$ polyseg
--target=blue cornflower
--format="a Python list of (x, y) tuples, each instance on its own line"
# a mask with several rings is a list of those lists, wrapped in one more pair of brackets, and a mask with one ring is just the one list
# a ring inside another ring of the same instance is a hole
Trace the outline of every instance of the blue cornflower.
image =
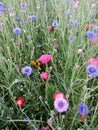
[(65, 14), (70, 15), (73, 13), (69, 10), (71, 9), (69, 9), (65, 11)]
[(21, 71), (23, 75), (24, 74), (25, 74), (29, 76), (32, 74), (32, 68), (30, 66), (27, 66), (23, 67)]
[(45, 2), (49, 0), (47, 0), (42, 0), (42, 2)]
[(17, 27), (13, 29), (13, 33), (16, 34), (16, 35), (21, 33), (21, 29), (18, 27)]
[(88, 106), (81, 102), (81, 103), (78, 104), (78, 111), (81, 115), (85, 115), (89, 113), (89, 111)]
[(79, 24), (78, 20), (74, 20), (74, 25), (78, 25)]
[(4, 7), (4, 3), (0, 2), (0, 8)]
[(31, 18), (32, 20), (36, 20), (37, 18), (37, 16), (36, 15), (32, 15)]
[(87, 31), (86, 34), (87, 37), (89, 38), (93, 38), (97, 35), (95, 33), (91, 31)]
[(96, 65), (90, 64), (86, 66), (86, 72), (92, 75), (93, 76), (98, 76), (98, 67)]
[(69, 36), (68, 39), (70, 41), (75, 41), (76, 39), (76, 37), (74, 36)]
[(95, 33), (98, 33), (98, 26), (95, 26), (93, 29)]
[(25, 2), (21, 2), (20, 4), (21, 8), (26, 8), (27, 4)]
[(7, 10), (3, 7), (0, 7), (0, 12), (5, 12)]
[(58, 24), (57, 20), (53, 20), (52, 25), (53, 26), (57, 26)]
[(36, 130), (34, 129), (36, 128), (32, 127), (28, 130)]
[(29, 118), (26, 114), (23, 118), (25, 120), (29, 120)]
[(74, 21), (71, 19), (70, 18), (68, 22), (70, 25), (74, 24)]
[(20, 19), (17, 17), (14, 18), (15, 21), (19, 21)]

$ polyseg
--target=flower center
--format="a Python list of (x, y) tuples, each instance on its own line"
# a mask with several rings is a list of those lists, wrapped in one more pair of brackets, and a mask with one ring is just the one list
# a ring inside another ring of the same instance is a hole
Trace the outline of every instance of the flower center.
[(25, 72), (28, 73), (29, 71), (29, 69), (26, 69)]
[(88, 70), (92, 73), (96, 72), (97, 71), (93, 68), (91, 68)]
[(61, 107), (63, 107), (64, 103), (63, 102), (59, 102), (58, 106)]

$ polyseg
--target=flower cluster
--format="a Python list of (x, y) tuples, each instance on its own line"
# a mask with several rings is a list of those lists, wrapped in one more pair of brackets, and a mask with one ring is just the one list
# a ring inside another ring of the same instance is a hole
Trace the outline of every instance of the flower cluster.
[(87, 73), (88, 73), (93, 76), (98, 76), (98, 58), (92, 58), (88, 60), (87, 63), (86, 69)]
[(57, 111), (61, 113), (67, 111), (69, 107), (69, 105), (66, 99), (65, 98), (64, 94), (61, 92), (55, 92), (53, 96), (54, 102), (54, 106)]
[(52, 24), (49, 26), (49, 30), (50, 32), (54, 32), (54, 27), (57, 27), (58, 25), (58, 21), (57, 20), (53, 20)]
[[(87, 32), (86, 30), (86, 36), (90, 39), (88, 40), (92, 43), (97, 43), (98, 39), (98, 26), (97, 26), (93, 24), (86, 24), (85, 29), (86, 27)], [(89, 29), (91, 30), (88, 30)]]
[(76, 20), (70, 19), (69, 19), (68, 23), (71, 25), (78, 25), (79, 23), (77, 19)]
[(78, 104), (78, 111), (80, 114), (81, 121), (82, 119), (84, 122), (85, 118), (85, 114), (86, 116), (89, 112), (88, 106), (81, 102), (81, 103)]

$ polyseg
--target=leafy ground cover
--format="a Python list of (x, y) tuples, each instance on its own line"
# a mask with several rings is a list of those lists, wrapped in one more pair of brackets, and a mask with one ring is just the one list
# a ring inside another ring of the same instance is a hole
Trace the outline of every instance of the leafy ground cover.
[(78, 0), (21, 0), (23, 1), (17, 0), (18, 1), (12, 0), (7, 1), (3, 0), (0, 3), (0, 129), (3, 130), (98, 130), (98, 62), (98, 1), (84, 0), (76, 1)]

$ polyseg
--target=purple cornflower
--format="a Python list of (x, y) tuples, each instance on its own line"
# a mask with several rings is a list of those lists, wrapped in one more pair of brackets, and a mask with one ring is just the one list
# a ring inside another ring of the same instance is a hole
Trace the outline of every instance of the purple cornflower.
[(69, 36), (68, 39), (70, 41), (75, 41), (76, 39), (76, 37), (74, 36)]
[(58, 24), (57, 20), (53, 20), (52, 25), (53, 27), (58, 25)]
[(27, 6), (25, 2), (21, 2), (20, 4), (21, 8), (26, 8), (26, 6)]
[(0, 29), (4, 27), (5, 25), (5, 23), (1, 22), (0, 25)]
[(91, 31), (87, 31), (86, 34), (87, 37), (89, 38), (93, 38), (97, 35), (95, 33)]
[(66, 99), (62, 98), (57, 98), (54, 102), (54, 106), (57, 111), (59, 112), (63, 112), (67, 111), (67, 110), (69, 106), (69, 105)]
[(85, 115), (89, 113), (88, 106), (81, 102), (81, 103), (78, 104), (78, 111), (81, 115)]
[(32, 20), (36, 20), (37, 18), (37, 16), (36, 15), (32, 15), (31, 18)]
[(32, 68), (30, 66), (27, 66), (23, 67), (21, 71), (23, 75), (24, 74), (25, 74), (29, 76), (32, 74)]
[(90, 64), (86, 66), (86, 69), (87, 73), (91, 74), (93, 76), (98, 76), (98, 67), (96, 65)]
[(13, 33), (16, 34), (16, 35), (21, 33), (21, 29), (18, 27), (17, 27), (13, 29)]

